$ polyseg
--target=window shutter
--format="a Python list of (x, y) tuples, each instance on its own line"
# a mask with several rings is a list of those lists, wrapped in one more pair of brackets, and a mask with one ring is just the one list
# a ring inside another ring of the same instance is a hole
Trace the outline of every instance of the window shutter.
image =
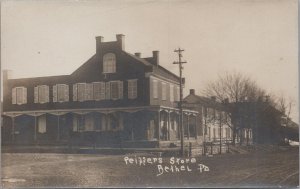
[(34, 103), (38, 103), (38, 87), (34, 87)]
[(49, 86), (45, 86), (45, 102), (49, 102)]
[(162, 96), (162, 100), (166, 100), (167, 95), (166, 92), (167, 94), (167, 90), (166, 86), (167, 88), (166, 83), (162, 83), (162, 94), (161, 92)]
[(73, 84), (73, 101), (77, 101), (77, 84)]
[(64, 101), (68, 102), (69, 100), (69, 85), (64, 85)]
[(86, 91), (85, 89), (85, 99), (88, 100), (93, 100), (93, 84), (91, 83), (87, 83), (85, 87)]
[(101, 100), (105, 100), (105, 95), (106, 91), (105, 86), (105, 82), (100, 82), (100, 98)]
[(12, 104), (16, 104), (16, 88), (13, 88), (12, 91)]
[(105, 96), (108, 101), (110, 98), (110, 82), (106, 82), (106, 89), (105, 94), (106, 92)]
[(105, 98), (105, 82), (94, 82), (93, 85), (93, 99), (98, 101), (100, 100), (104, 100)]
[(158, 98), (158, 81), (156, 80), (152, 80), (152, 86), (153, 94), (153, 98)]
[(27, 102), (27, 88), (23, 87), (23, 104), (26, 104)]
[(57, 85), (54, 85), (53, 88), (53, 102), (57, 102)]
[(93, 85), (93, 99), (98, 101), (99, 99), (100, 101), (100, 89), (101, 91), (100, 87), (101, 87), (99, 82), (94, 82)]
[(122, 99), (123, 97), (123, 81), (119, 81), (118, 83), (119, 91), (119, 99)]
[(134, 98), (137, 98), (138, 88), (138, 80), (135, 80), (134, 85), (134, 94), (133, 92)]
[(128, 85), (127, 89), (128, 93), (128, 99), (132, 99), (132, 82), (129, 80), (127, 81)]
[(170, 101), (173, 102), (174, 102), (174, 88), (172, 84), (170, 84)]

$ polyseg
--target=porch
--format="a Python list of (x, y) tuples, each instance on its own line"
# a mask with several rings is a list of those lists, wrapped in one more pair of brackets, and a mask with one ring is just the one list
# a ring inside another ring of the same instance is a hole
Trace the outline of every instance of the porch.
[[(47, 145), (52, 145), (87, 146), (112, 147), (167, 147), (177, 146), (180, 140), (179, 117), (179, 109), (159, 106), (150, 106), (148, 107), (122, 108), (104, 109), (67, 110), (45, 111), (23, 112), (4, 112), (3, 117), (2, 134), (3, 144), (7, 144), (22, 145), (26, 144)], [(184, 134), (185, 140), (197, 141), (197, 131), (198, 127), (197, 120), (197, 112), (189, 110), (184, 110)]]

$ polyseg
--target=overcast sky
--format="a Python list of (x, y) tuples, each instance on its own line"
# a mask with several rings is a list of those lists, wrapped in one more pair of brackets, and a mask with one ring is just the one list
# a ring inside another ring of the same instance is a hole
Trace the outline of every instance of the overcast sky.
[[(171, 63), (177, 59), (174, 49), (180, 47), (185, 49), (183, 56), (188, 63), (184, 65), (184, 74), (186, 81), (185, 95), (191, 87), (195, 89), (199, 95), (206, 83), (216, 79), (218, 75), (228, 71), (236, 71), (250, 75), (260, 86), (270, 92), (278, 95), (282, 94), (289, 98), (293, 98), (298, 106), (298, 51), (297, 0), (223, 0), (141, 1), (58, 1), (53, 0), (49, 1), (1, 1), (1, 59), (2, 69), (12, 69), (14, 78), (32, 77), (69, 74), (91, 57), (95, 52), (95, 36), (103, 36), (105, 41), (115, 41), (115, 34), (125, 34), (125, 51), (132, 53), (141, 52), (143, 57), (151, 56), (153, 50), (160, 50), (161, 65), (178, 74), (178, 67)], [(298, 110), (296, 106), (293, 115), (293, 119), (298, 119)]]

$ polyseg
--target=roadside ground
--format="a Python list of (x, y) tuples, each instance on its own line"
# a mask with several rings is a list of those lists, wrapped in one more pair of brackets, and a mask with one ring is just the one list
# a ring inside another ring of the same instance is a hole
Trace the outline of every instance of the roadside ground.
[[(147, 153), (119, 155), (79, 154), (34, 153), (2, 153), (1, 157), (2, 165), (1, 171), (3, 188), (28, 187), (114, 187), (200, 187), (256, 187), (260, 186), (279, 187), (295, 187), (299, 186), (299, 151), (297, 147), (291, 147), (287, 150), (271, 152), (267, 152), (259, 151), (248, 154), (228, 154), (218, 155), (211, 157), (196, 157), (197, 163), (186, 162), (182, 165), (189, 166), (190, 171), (183, 171), (177, 172), (173, 166), (175, 172), (170, 171), (170, 157), (163, 157), (161, 167), (167, 166), (162, 175), (157, 163), (151, 164), (146, 162), (145, 165), (139, 165), (139, 157), (152, 158), (151, 161), (157, 157)], [(199, 164), (207, 166), (210, 171), (199, 171)], [(127, 157), (133, 159), (130, 164), (128, 159), (127, 164), (123, 159)]]

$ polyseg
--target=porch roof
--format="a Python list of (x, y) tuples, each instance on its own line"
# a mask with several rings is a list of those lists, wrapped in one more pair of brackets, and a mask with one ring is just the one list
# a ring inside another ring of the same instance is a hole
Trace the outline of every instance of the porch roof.
[[(179, 109), (177, 108), (168, 107), (162, 106), (140, 106), (138, 107), (127, 107), (107, 108), (103, 108), (83, 109), (66, 109), (46, 110), (41, 110), (21, 111), (10, 111), (4, 112), (3, 111), (2, 116), (15, 117), (22, 115), (39, 116), (45, 114), (59, 115), (63, 115), (69, 113), (79, 114), (82, 115), (94, 112), (96, 112), (104, 114), (108, 114), (116, 112), (125, 112), (132, 113), (145, 110), (150, 111), (162, 111), (179, 113)], [(183, 109), (183, 113), (189, 115), (194, 115), (198, 114), (198, 112), (193, 110), (185, 109)]]

